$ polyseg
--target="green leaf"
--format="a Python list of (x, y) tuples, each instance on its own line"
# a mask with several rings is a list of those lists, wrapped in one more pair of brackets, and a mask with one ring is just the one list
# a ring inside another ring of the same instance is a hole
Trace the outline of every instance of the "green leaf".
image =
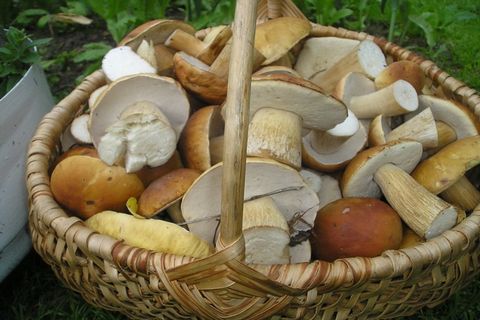
[(15, 19), (15, 22), (21, 25), (26, 25), (30, 24), (40, 16), (47, 15), (49, 14), (49, 12), (43, 9), (26, 9), (28, 10), (21, 11)]
[(435, 46), (436, 42), (434, 33), (434, 29), (431, 24), (426, 19), (432, 15), (428, 13), (422, 13), (424, 14), (416, 15), (411, 15), (409, 16), (409, 20), (422, 29), (426, 38), (428, 46), (431, 48)]
[(112, 48), (111, 46), (102, 42), (98, 42), (100, 43), (92, 43), (84, 45), (83, 48), (82, 52), (81, 52), (74, 57), (73, 62), (77, 63), (86, 62), (98, 61), (102, 59), (107, 52)]
[(37, 25), (40, 28), (44, 28), (51, 20), (51, 15), (47, 15), (43, 16), (38, 20)]

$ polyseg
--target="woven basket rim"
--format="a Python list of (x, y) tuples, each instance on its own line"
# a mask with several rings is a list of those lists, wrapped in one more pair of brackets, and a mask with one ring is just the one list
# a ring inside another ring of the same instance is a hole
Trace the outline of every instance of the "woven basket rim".
[[(127, 245), (108, 236), (95, 232), (84, 225), (82, 220), (70, 216), (55, 202), (49, 188), (49, 176), (48, 171), (50, 158), (61, 132), (57, 128), (49, 127), (49, 121), (56, 122), (60, 119), (68, 123), (84, 101), (78, 100), (77, 93), (81, 93), (88, 97), (89, 93), (85, 88), (85, 84), (93, 82), (100, 83), (106, 82), (102, 71), (96, 71), (86, 79), (52, 109), (41, 122), (33, 138), (28, 152), (26, 177), (31, 208), (29, 219), (32, 219), (32, 211), (39, 213), (39, 218), (48, 226), (54, 229), (56, 235), (79, 247), (88, 256), (96, 255), (113, 263), (121, 269), (128, 268), (135, 272), (148, 273), (147, 264), (141, 258), (136, 262), (115, 257), (113, 251), (136, 252), (136, 256), (149, 257), (155, 255), (179, 257), (162, 253), (157, 253)], [(273, 268), (280, 273), (291, 268), (305, 269), (307, 265), (345, 273), (346, 282), (342, 284), (348, 287), (360, 284), (367, 280), (396, 277), (408, 273), (413, 273), (443, 262), (455, 259), (474, 245), (474, 239), (478, 236), (480, 223), (480, 214), (478, 206), (473, 213), (459, 224), (438, 237), (410, 248), (386, 251), (381, 255), (373, 258), (357, 257), (340, 259), (333, 262), (315, 261), (299, 264), (289, 264), (282, 266), (249, 265), (264, 274), (269, 273)], [(432, 62), (421, 57), (384, 39), (361, 32), (360, 33), (343, 29), (312, 24), (314, 28), (311, 36), (335, 36), (354, 39), (370, 39), (376, 42), (386, 54), (394, 56), (400, 60), (410, 60), (420, 65), (427, 76), (436, 84), (451, 94), (451, 98), (469, 106), (474, 111), (480, 108), (480, 97), (476, 91), (447, 74)], [(112, 244), (112, 253), (93, 249), (86, 244), (91, 237), (99, 239), (104, 243)], [(307, 284), (301, 285), (300, 291), (291, 291), (294, 295), (319, 285), (319, 277)], [(43, 130), (53, 130), (56, 137), (44, 136)], [(192, 258), (181, 257), (181, 264), (193, 262)], [(328, 281), (332, 272), (322, 276), (322, 281)]]

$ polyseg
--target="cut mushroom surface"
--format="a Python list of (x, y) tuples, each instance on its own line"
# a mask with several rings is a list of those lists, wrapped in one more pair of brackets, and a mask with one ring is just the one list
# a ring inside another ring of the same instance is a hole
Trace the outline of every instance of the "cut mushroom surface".
[(89, 116), (88, 114), (84, 114), (80, 116), (75, 118), (72, 123), (70, 129), (72, 135), (78, 142), (83, 143), (89, 144), (92, 143), (92, 138), (91, 140), (90, 134), (88, 130), (88, 124)]
[[(292, 231), (291, 236), (299, 232), (308, 230), (312, 227), (318, 208), (318, 198), (315, 192), (308, 187), (301, 176), (295, 169), (272, 160), (257, 158), (247, 158), (245, 180), (245, 192), (244, 197), (246, 201), (265, 196), (270, 196), (284, 215)], [(181, 207), (182, 213), (190, 231), (196, 234), (210, 243), (214, 243), (220, 212), (221, 200), (222, 164), (217, 164), (203, 173), (193, 184), (184, 196)]]
[(109, 80), (114, 81), (123, 77), (139, 74), (156, 74), (157, 70), (150, 64), (133, 51), (129, 46), (122, 46), (111, 49), (104, 57), (102, 61), (102, 69)]
[(332, 95), (343, 102), (348, 107), (350, 107), (350, 102), (353, 97), (366, 95), (375, 92), (376, 90), (374, 82), (365, 75), (361, 73), (355, 72), (350, 72), (338, 82)]

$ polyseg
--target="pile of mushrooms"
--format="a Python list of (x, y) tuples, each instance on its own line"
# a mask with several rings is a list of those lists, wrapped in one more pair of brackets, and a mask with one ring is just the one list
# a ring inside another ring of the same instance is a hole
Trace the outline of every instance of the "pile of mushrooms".
[[(480, 203), (480, 193), (468, 179), (466, 171), (480, 162), (478, 129), (479, 121), (467, 107), (444, 97), (434, 96), (421, 68), (411, 61), (392, 61), (373, 41), (311, 36), (311, 25), (303, 19), (282, 17), (259, 24), (256, 31), (248, 133), (243, 228), (246, 244), (245, 261), (257, 264), (278, 264), (310, 262), (312, 249), (309, 238), (315, 227), (317, 211), (340, 198), (359, 197), (384, 199), (401, 218), (406, 227), (403, 233), (414, 235), (420, 241), (431, 239), (454, 226)], [(92, 93), (84, 112), (76, 117), (61, 138), (64, 151), (75, 150), (77, 144), (92, 146), (97, 152), (71, 151), (62, 157), (94, 157), (108, 168), (122, 168), (122, 175), (137, 176), (141, 184), (134, 193), (125, 192), (116, 200), (115, 207), (101, 209), (129, 212), (139, 219), (167, 219), (183, 227), (211, 245), (215, 245), (218, 234), (221, 198), (223, 149), (236, 146), (223, 146), (225, 103), (232, 32), (230, 26), (220, 26), (197, 32), (186, 23), (172, 20), (155, 20), (138, 27), (105, 56), (102, 66), (108, 83)], [(82, 205), (72, 207), (64, 194), (52, 187), (57, 201), (74, 214), (84, 217), (94, 214), (90, 207), (87, 216), (82, 213)], [(68, 175), (63, 164), (61, 175)]]

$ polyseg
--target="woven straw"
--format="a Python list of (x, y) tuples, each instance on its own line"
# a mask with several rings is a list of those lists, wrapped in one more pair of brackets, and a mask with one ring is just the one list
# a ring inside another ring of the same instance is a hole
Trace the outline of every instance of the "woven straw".
[[(318, 261), (296, 265), (248, 266), (236, 259), (242, 255), (244, 248), (242, 240), (220, 249), (214, 255), (201, 260), (159, 253), (132, 247), (114, 239), (97, 233), (86, 227), (80, 219), (68, 216), (53, 199), (49, 184), (49, 167), (57, 154), (61, 134), (86, 102), (91, 92), (106, 82), (101, 70), (91, 75), (69, 95), (64, 99), (41, 121), (28, 151), (26, 178), (31, 209), (29, 223), (34, 248), (51, 267), (66, 286), (79, 293), (90, 303), (107, 309), (119, 311), (133, 318), (184, 319), (262, 319), (274, 316), (278, 319), (381, 319), (410, 315), (425, 306), (434, 306), (444, 301), (478, 274), (480, 266), (478, 243), (480, 228), (480, 213), (478, 209), (453, 229), (426, 243), (407, 249), (386, 251), (380, 257), (339, 259), (332, 263)], [(312, 36), (331, 36), (355, 39), (372, 39), (389, 55), (398, 60), (411, 60), (420, 65), (432, 82), (432, 86), (441, 87), (448, 96), (466, 105), (478, 115), (480, 114), (480, 96), (473, 90), (441, 70), (433, 63), (389, 42), (366, 34), (330, 27), (313, 25)], [(260, 1), (258, 8), (258, 22), (281, 16), (304, 16), (291, 2), (278, 1)]]

